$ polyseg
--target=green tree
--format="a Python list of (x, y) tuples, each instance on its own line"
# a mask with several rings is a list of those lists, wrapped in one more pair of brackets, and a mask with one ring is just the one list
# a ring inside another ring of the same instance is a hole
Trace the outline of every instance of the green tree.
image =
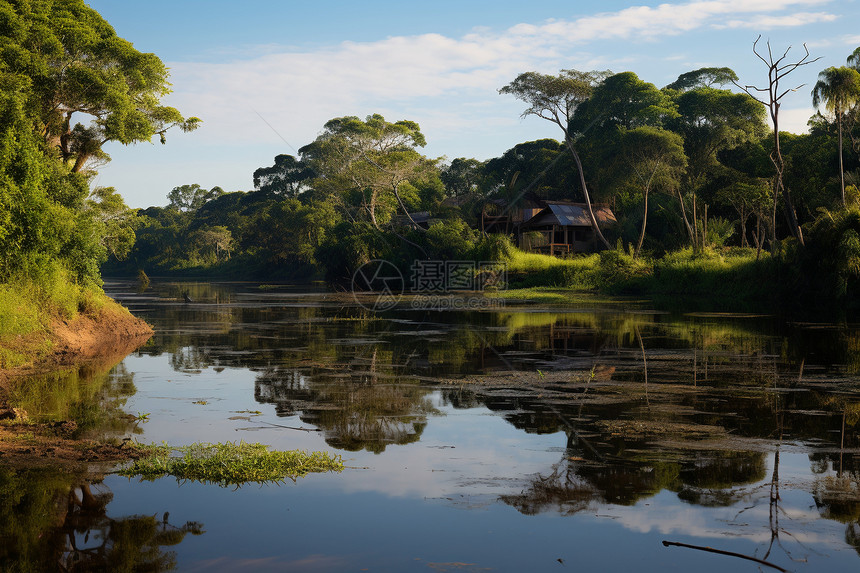
[(700, 88), (712, 88), (716, 85), (721, 86), (729, 84), (739, 80), (736, 74), (731, 68), (723, 67), (707, 67), (681, 74), (676, 81), (666, 86), (667, 89), (680, 91), (682, 92)]
[(9, 0), (0, 2), (4, 33), (0, 37), (0, 63), (6, 72), (28, 77), (28, 109), (36, 120), (36, 127), (49, 146), (58, 150), (63, 161), (74, 172), (80, 172), (90, 159), (106, 159), (102, 145), (110, 140), (128, 144), (149, 140), (157, 134), (164, 143), (166, 133), (172, 126), (187, 131), (195, 129), (200, 121), (197, 117), (184, 118), (176, 108), (160, 105), (160, 99), (169, 92), (168, 70), (156, 55), (136, 51), (130, 42), (118, 37), (112, 27), (82, 0), (53, 1)]
[(720, 168), (718, 157), (719, 152), (759, 138), (766, 134), (765, 108), (747, 94), (737, 94), (729, 91), (707, 87), (697, 87), (678, 94), (673, 98), (678, 110), (678, 116), (669, 121), (667, 127), (683, 136), (685, 149), (689, 160), (688, 186), (694, 189), (701, 186), (705, 177), (711, 172)]
[(440, 176), (446, 190), (447, 195), (454, 197), (467, 195), (476, 191), (483, 177), (483, 171), (485, 163), (473, 158), (455, 158), (450, 164), (443, 167), (440, 171)]
[(819, 78), (812, 91), (813, 105), (817, 108), (824, 103), (827, 110), (834, 114), (838, 132), (838, 151), (842, 208), (847, 207), (845, 195), (845, 180), (843, 158), (843, 127), (844, 115), (860, 101), (860, 72), (853, 68), (844, 66), (839, 68), (830, 67), (820, 72)]
[(98, 266), (106, 253), (98, 235), (98, 225), (84, 208), (89, 189), (86, 178), (77, 173), (72, 173), (48, 153), (41, 137), (32, 130), (33, 118), (26, 113), (27, 83), (23, 78), (0, 71), (0, 182), (0, 281), (8, 281), (21, 275), (36, 279), (40, 285), (71, 279), (85, 285), (100, 285)]
[(520, 116), (525, 117), (533, 115), (554, 123), (561, 129), (564, 135), (564, 142), (574, 159), (579, 175), (582, 192), (593, 230), (605, 248), (610, 248), (609, 243), (601, 232), (594, 214), (581, 160), (574, 143), (581, 134), (572, 129), (571, 123), (578, 108), (589, 100), (595, 88), (610, 72), (592, 71), (588, 72), (569, 69), (560, 71), (559, 75), (555, 76), (531, 72), (522, 73), (512, 82), (500, 89), (499, 93), (512, 95), (529, 106)]
[(847, 59), (848, 65), (854, 69), (860, 70), (860, 46), (853, 51), (853, 52)]
[(289, 197), (296, 197), (308, 188), (308, 183), (315, 173), (304, 163), (291, 155), (282, 154), (275, 156), (274, 166), (257, 168), (253, 175), (254, 187), (259, 191)]
[(192, 245), (207, 261), (215, 263), (229, 259), (234, 246), (233, 236), (230, 230), (223, 226), (204, 226), (195, 230), (189, 238)]
[(613, 128), (620, 127), (628, 130), (643, 126), (663, 127), (667, 121), (678, 116), (676, 106), (669, 96), (654, 85), (640, 79), (635, 73), (628, 71), (608, 76), (596, 86), (590, 98), (579, 107), (573, 119), (572, 128), (581, 133), (588, 131), (590, 137), (601, 137)]
[(426, 180), (436, 174), (435, 162), (420, 154), (416, 149), (425, 145), (426, 141), (417, 123), (406, 120), (390, 123), (377, 113), (362, 119), (352, 116), (332, 119), (325, 124), (323, 133), (312, 143), (299, 150), (302, 158), (316, 175), (311, 184), (328, 198), (336, 198), (354, 220), (356, 216), (349, 208), (357, 202), (375, 229), (380, 229), (380, 222), (385, 222), (399, 206), (414, 228), (419, 228), (412, 218), (401, 194), (402, 183)]
[(125, 259), (131, 251), (136, 239), (135, 230), (140, 224), (140, 219), (137, 215), (136, 210), (130, 209), (125, 203), (121, 195), (112, 187), (97, 187), (91, 193), (87, 201), (87, 209), (91, 211), (93, 218), (103, 226), (103, 230), (99, 234), (101, 238), (101, 242), (109, 254), (119, 260)]
[(520, 143), (508, 150), (500, 157), (488, 160), (484, 168), (485, 181), (488, 193), (503, 197), (512, 205), (519, 205), (522, 199), (528, 199), (532, 201), (551, 199), (557, 200), (569, 198), (570, 189), (575, 187), (575, 167), (569, 158), (565, 145), (553, 139), (542, 139), (535, 141)]
[(223, 195), (224, 191), (220, 187), (216, 186), (209, 190), (201, 188), (200, 184), (194, 184), (178, 186), (171, 190), (168, 195), (169, 203), (168, 207), (172, 208), (182, 213), (192, 212), (196, 211), (209, 201)]
[(748, 244), (747, 237), (747, 222), (752, 215), (757, 215), (756, 229), (753, 236), (757, 249), (760, 250), (763, 240), (762, 219), (767, 220), (766, 214), (770, 207), (772, 199), (766, 183), (754, 180), (749, 182), (738, 181), (729, 186), (722, 189), (715, 195), (718, 202), (732, 207), (738, 214), (741, 233), (741, 246), (745, 248)]
[(631, 175), (639, 185), (643, 198), (643, 217), (638, 241), (634, 253), (634, 258), (639, 255), (645, 236), (648, 212), (648, 199), (651, 191), (657, 189), (668, 192), (677, 191), (687, 162), (682, 139), (678, 134), (665, 130), (649, 126), (644, 126), (621, 132), (621, 148), (625, 163)]

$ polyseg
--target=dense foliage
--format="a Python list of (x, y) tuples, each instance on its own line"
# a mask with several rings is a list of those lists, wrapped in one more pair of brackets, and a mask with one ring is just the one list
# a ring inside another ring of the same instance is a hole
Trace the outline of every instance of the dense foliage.
[(159, 104), (160, 97), (168, 92), (167, 69), (155, 55), (138, 52), (81, 0), (0, 0), (0, 337), (30, 333), (57, 310), (67, 318), (95, 303), (101, 293), (100, 265), (110, 256), (122, 259), (132, 249), (137, 218), (114, 188), (90, 188), (96, 165), (109, 159), (101, 147), (110, 140), (127, 144), (149, 140), (157, 134), (163, 141), (171, 126), (190, 131), (200, 122), (197, 118), (184, 119), (177, 110)]
[[(380, 115), (335, 118), (326, 123), (319, 137), (299, 150), (298, 156), (280, 155), (254, 172), (254, 191), (226, 193), (186, 184), (169, 192), (169, 206), (141, 210), (137, 245), (126, 262), (112, 260), (105, 270), (131, 275), (142, 269), (151, 274), (200, 274), (268, 278), (324, 277), (333, 284), (346, 285), (360, 266), (377, 258), (391, 261), (406, 275), (416, 260), (495, 260), (507, 263), (524, 285), (577, 285), (584, 288), (666, 290), (659, 276), (705, 295), (710, 288), (741, 296), (741, 291), (722, 288), (722, 281), (738, 280), (755, 286), (752, 298), (794, 301), (820, 288), (842, 300), (849, 295), (853, 264), (851, 210), (860, 207), (857, 186), (860, 173), (860, 129), (853, 67), (845, 67), (847, 80), (838, 83), (832, 70), (825, 70), (812, 95), (825, 112), (810, 119), (810, 134), (783, 134), (779, 140), (782, 171), (775, 174), (775, 141), (767, 125), (767, 107), (749, 95), (725, 89), (738, 78), (730, 68), (705, 68), (682, 74), (677, 81), (661, 89), (629, 73), (563, 71), (557, 76), (526, 72), (499, 91), (526, 102), (524, 116), (533, 115), (557, 124), (562, 141), (547, 139), (517, 144), (499, 157), (483, 161), (471, 158), (431, 159), (419, 153), (426, 141), (417, 123), (405, 120), (390, 122)], [(574, 263), (546, 263), (539, 272), (518, 269), (519, 262), (531, 259), (511, 244), (513, 228), (487, 233), (482, 227), (485, 217), (502, 216), (550, 199), (610, 206), (618, 224), (600, 229), (595, 246), (617, 253)], [(813, 244), (795, 244), (794, 221), (782, 213), (794, 216)], [(792, 202), (790, 209), (782, 205), (789, 189)], [(698, 290), (693, 285), (696, 275), (704, 281)], [(762, 287), (772, 280), (781, 280), (780, 286)], [(708, 267), (707, 276), (692, 269)]]
[[(131, 143), (164, 136), (171, 126), (190, 131), (200, 122), (158, 102), (168, 89), (166, 68), (155, 55), (139, 53), (82, 1), (0, 0), (0, 278), (8, 285), (26, 276), (49, 289), (68, 283), (98, 288), (101, 270), (111, 273), (198, 274), (275, 278), (322, 277), (333, 283), (348, 283), (358, 267), (374, 259), (388, 259), (407, 274), (416, 260), (499, 260), (510, 263), (519, 255), (517, 248), (486, 231), (484, 220), (555, 199), (585, 203), (599, 250), (617, 250), (599, 259), (605, 281), (617, 276), (619, 256), (642, 260), (652, 276), (659, 275), (659, 258), (687, 249), (695, 258), (719, 248), (754, 247), (754, 266), (767, 257), (777, 261), (798, 291), (824, 286), (841, 300), (852, 291), (854, 241), (851, 210), (859, 206), (860, 147), (858, 58), (850, 56), (846, 66), (824, 70), (810, 96), (823, 111), (810, 120), (810, 134), (773, 137), (767, 122), (768, 102), (725, 88), (739, 79), (730, 68), (705, 68), (685, 73), (662, 89), (629, 72), (562, 70), (557, 76), (526, 71), (499, 91), (525, 103), (523, 115), (543, 118), (558, 126), (560, 139), (523, 142), (492, 160), (428, 158), (420, 152), (426, 141), (418, 123), (408, 120), (389, 121), (380, 115), (336, 117), (325, 124), (319, 136), (294, 155), (279, 155), (253, 173), (255, 190), (227, 192), (183, 183), (169, 192), (167, 206), (130, 212), (114, 189), (89, 189), (94, 167), (108, 158), (101, 147), (108, 141)], [(615, 226), (598, 226), (592, 204), (609, 206), (617, 219)], [(493, 229), (510, 236), (513, 228)]]

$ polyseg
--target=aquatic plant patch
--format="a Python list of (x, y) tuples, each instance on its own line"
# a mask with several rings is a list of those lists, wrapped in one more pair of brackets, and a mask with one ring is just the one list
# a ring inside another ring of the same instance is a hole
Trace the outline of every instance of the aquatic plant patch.
[(139, 446), (146, 451), (146, 455), (118, 471), (119, 475), (152, 480), (171, 475), (178, 479), (213, 483), (223, 486), (240, 485), (246, 483), (280, 482), (288, 478), (294, 480), (309, 473), (340, 472), (345, 468), (341, 457), (327, 452), (287, 451), (272, 451), (262, 443), (228, 442), (215, 444), (197, 443), (181, 447), (162, 445)]

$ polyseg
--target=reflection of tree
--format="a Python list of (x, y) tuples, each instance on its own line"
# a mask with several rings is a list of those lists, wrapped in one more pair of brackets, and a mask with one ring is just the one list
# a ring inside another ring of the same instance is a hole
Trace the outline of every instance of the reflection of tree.
[(112, 493), (77, 476), (56, 470), (34, 470), (18, 472), (6, 468), (0, 470), (0, 570), (7, 571), (163, 571), (175, 569), (175, 554), (162, 548), (180, 543), (187, 533), (202, 534), (202, 525), (192, 522), (179, 526), (170, 525), (166, 512), (160, 520), (154, 516), (136, 516), (113, 518), (107, 515), (107, 506), (112, 498)]
[(765, 475), (764, 454), (756, 452), (684, 450), (674, 446), (647, 445), (643, 442), (627, 442), (622, 448), (610, 434), (600, 435), (594, 425), (575, 427), (568, 425), (568, 445), (563, 458), (548, 472), (534, 476), (528, 488), (517, 496), (503, 496), (503, 500), (523, 512), (556, 511), (565, 514), (586, 509), (592, 500), (621, 505), (631, 505), (643, 498), (652, 496), (664, 490), (675, 491), (681, 500), (707, 506), (728, 506), (738, 501), (743, 494), (735, 486), (761, 481)]
[(128, 417), (122, 410), (128, 397), (137, 392), (132, 375), (122, 363), (112, 368), (113, 364), (89, 364), (82, 366), (18, 379), (10, 390), (9, 403), (25, 411), (32, 420), (40, 422), (75, 421), (77, 435), (97, 431), (102, 435), (113, 433), (120, 436), (131, 429)]
[(176, 371), (190, 373), (199, 372), (211, 365), (215, 362), (210, 355), (209, 349), (195, 346), (187, 346), (175, 349), (170, 355), (170, 365)]
[(555, 511), (563, 515), (570, 515), (591, 508), (599, 495), (593, 486), (579, 476), (576, 470), (576, 464), (566, 457), (553, 466), (549, 474), (539, 474), (534, 477), (528, 487), (519, 494), (501, 496), (501, 500), (505, 503), (512, 506), (525, 515), (535, 515), (547, 511)]
[(390, 444), (400, 445), (418, 441), (426, 424), (426, 415), (436, 411), (427, 395), (432, 391), (415, 380), (400, 380), (391, 373), (380, 372), (372, 356), (368, 364), (344, 369), (335, 373), (305, 375), (296, 370), (270, 369), (261, 374), (255, 382), (255, 397), (259, 402), (275, 404), (278, 415), (294, 415), (298, 412), (303, 421), (321, 428), (325, 433), (327, 443), (333, 447), (354, 451), (365, 449), (378, 453)]
[[(852, 455), (850, 468), (844, 468), (841, 452), (838, 461), (832, 461), (833, 465), (839, 464), (838, 469), (835, 473), (817, 476), (813, 486), (813, 497), (819, 511), (823, 517), (841, 522), (846, 524), (845, 539), (860, 554), (860, 470), (857, 466), (858, 458)], [(828, 470), (828, 460), (823, 456), (819, 456), (818, 460), (814, 460), (813, 470), (820, 474), (825, 474)]]

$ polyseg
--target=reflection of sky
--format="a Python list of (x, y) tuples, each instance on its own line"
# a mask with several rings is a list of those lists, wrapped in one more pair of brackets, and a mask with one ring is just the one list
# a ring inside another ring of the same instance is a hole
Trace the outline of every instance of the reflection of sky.
[[(109, 476), (106, 483), (116, 496), (107, 511), (113, 516), (170, 512), (170, 522), (179, 525), (190, 519), (204, 523), (205, 535), (188, 537), (176, 547), (181, 571), (278, 571), (407, 570), (526, 571), (562, 570), (563, 565), (578, 571), (760, 571), (755, 563), (678, 548), (663, 548), (662, 539), (763, 556), (772, 537), (769, 525), (769, 481), (774, 459), (769, 455), (766, 479), (737, 489), (736, 503), (729, 507), (704, 507), (680, 501), (675, 492), (664, 491), (629, 506), (593, 503), (578, 514), (562, 516), (552, 510), (529, 517), (499, 500), (499, 496), (523, 493), (537, 475), (547, 476), (564, 455), (564, 434), (537, 435), (516, 429), (500, 415), (483, 407), (459, 410), (442, 404), (438, 392), (428, 397), (441, 414), (429, 414), (419, 441), (404, 445), (388, 445), (382, 453), (340, 451), (349, 469), (340, 474), (312, 475), (293, 484), (247, 486), (234, 490), (164, 479), (149, 484)], [(124, 361), (139, 391), (124, 406), (130, 414), (149, 413), (138, 441), (177, 444), (244, 440), (265, 443), (277, 449), (332, 450), (321, 432), (307, 432), (265, 425), (313, 428), (296, 417), (277, 417), (274, 405), (254, 400), (256, 372), (244, 368), (204, 369), (198, 373), (176, 372), (167, 353), (157, 356), (130, 356)], [(774, 548), (768, 560), (795, 571), (844, 571), (857, 569), (858, 555), (844, 543), (845, 525), (820, 518), (811, 494), (813, 477), (803, 445), (781, 453), (780, 545)]]
[[(522, 490), (525, 477), (542, 471), (559, 460), (566, 439), (564, 435), (539, 435), (525, 434), (485, 408), (458, 410), (442, 404), (438, 394), (432, 394), (433, 404), (443, 414), (428, 416), (428, 424), (419, 442), (407, 446), (389, 445), (381, 456), (365, 451), (340, 453), (348, 466), (364, 469), (349, 471), (350, 476), (338, 486), (345, 492), (369, 491), (396, 497), (445, 497), (464, 488), (472, 495), (497, 495)], [(198, 374), (177, 372), (171, 368), (166, 354), (159, 357), (130, 356), (125, 360), (126, 367), (135, 373), (136, 395), (129, 399), (125, 409), (132, 413), (149, 413), (148, 421), (140, 426), (144, 432), (137, 440), (146, 443), (164, 441), (174, 445), (196, 442), (243, 441), (265, 443), (276, 449), (301, 449), (334, 451), (324, 440), (321, 432), (308, 432), (266, 426), (265, 422), (291, 427), (314, 428), (295, 417), (277, 417), (274, 404), (262, 404), (254, 401), (254, 381), (256, 373), (243, 369), (227, 369), (219, 373), (210, 368)], [(263, 412), (261, 416), (235, 420), (230, 417), (248, 417), (247, 410)], [(193, 404), (203, 399), (207, 404)]]

